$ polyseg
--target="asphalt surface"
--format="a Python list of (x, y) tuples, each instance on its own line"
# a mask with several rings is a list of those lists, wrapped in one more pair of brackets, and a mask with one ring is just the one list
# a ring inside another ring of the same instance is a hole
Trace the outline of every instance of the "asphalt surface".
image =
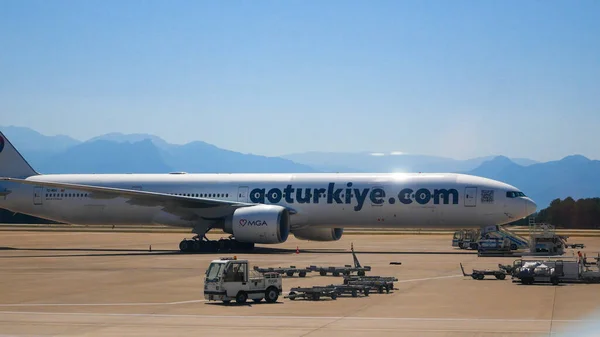
[[(482, 258), (473, 253), (450, 247), (451, 235), (349, 235), (336, 242), (311, 242), (295, 240), (292, 236), (285, 244), (271, 246), (263, 245), (253, 254), (237, 254), (237, 259), (248, 259), (251, 265), (266, 267), (353, 264), (349, 245), (353, 243), (360, 262), (373, 268), (369, 275), (395, 276), (400, 280), (391, 294), (372, 294), (368, 297), (328, 299), (316, 302), (281, 298), (274, 304), (225, 305), (203, 300), (203, 274), (211, 260), (227, 254), (180, 254), (176, 247), (184, 235), (180, 233), (91, 233), (2, 231), (0, 237), (0, 336), (176, 336), (193, 334), (227, 336), (258, 334), (265, 336), (360, 336), (543, 336), (556, 335), (584, 325), (600, 323), (597, 309), (600, 303), (600, 284), (577, 284), (524, 286), (507, 279), (502, 281), (493, 279), (478, 281), (461, 275), (459, 262), (468, 270), (475, 268), (496, 268), (498, 263), (511, 263), (515, 258)], [(284, 293), (294, 286), (309, 286), (341, 283), (343, 278), (310, 273), (304, 278), (283, 276)], [(600, 252), (600, 238), (580, 237), (569, 241), (586, 243), (586, 252)], [(402, 265), (389, 265), (396, 260)]]

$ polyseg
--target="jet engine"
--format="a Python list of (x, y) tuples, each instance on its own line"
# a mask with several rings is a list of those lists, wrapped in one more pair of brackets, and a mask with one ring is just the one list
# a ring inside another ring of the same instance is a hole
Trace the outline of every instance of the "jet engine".
[(343, 232), (343, 228), (309, 228), (311, 227), (293, 231), (293, 235), (297, 238), (302, 240), (321, 241), (335, 241), (339, 240), (342, 236)]
[(271, 244), (282, 243), (286, 241), (289, 235), (290, 229), (290, 213), (286, 208), (275, 205), (259, 205), (255, 206), (245, 207), (236, 209), (231, 217), (226, 220), (224, 226), (224, 231), (233, 235), (237, 241), (241, 242)]

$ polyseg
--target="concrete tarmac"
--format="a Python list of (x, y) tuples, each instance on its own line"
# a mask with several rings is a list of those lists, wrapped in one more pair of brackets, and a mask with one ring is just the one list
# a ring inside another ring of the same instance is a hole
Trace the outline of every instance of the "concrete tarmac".
[[(577, 284), (524, 286), (510, 281), (510, 277), (502, 281), (493, 279), (478, 281), (462, 276), (459, 266), (461, 261), (467, 270), (474, 268), (496, 268), (498, 263), (511, 263), (515, 258), (479, 258), (475, 253), (450, 247), (451, 235), (349, 235), (336, 242), (308, 242), (291, 238), (282, 245), (263, 245), (253, 254), (237, 254), (238, 259), (248, 259), (251, 265), (266, 267), (353, 264), (349, 245), (353, 243), (360, 263), (374, 268), (368, 275), (396, 276), (400, 281), (394, 284), (399, 289), (387, 294), (372, 294), (368, 297), (328, 299), (317, 302), (279, 298), (276, 304), (223, 305), (217, 302), (205, 302), (203, 295), (203, 277), (208, 263), (224, 254), (181, 254), (176, 250), (183, 233), (88, 233), (3, 231), (0, 236), (0, 336), (176, 336), (193, 334), (227, 336), (258, 334), (265, 336), (431, 336), (543, 336), (556, 335), (586, 324), (600, 324), (597, 308), (600, 301), (600, 284)], [(310, 273), (304, 278), (283, 276), (284, 292), (295, 286), (325, 285), (341, 283), (343, 278)], [(586, 252), (600, 252), (600, 238), (580, 237), (569, 241), (586, 243)], [(389, 265), (397, 260), (403, 265)]]

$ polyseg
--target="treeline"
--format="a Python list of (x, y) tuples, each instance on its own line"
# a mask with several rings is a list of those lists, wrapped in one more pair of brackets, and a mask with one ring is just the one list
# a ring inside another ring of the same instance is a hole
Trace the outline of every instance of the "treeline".
[(559, 199), (553, 200), (548, 208), (541, 210), (536, 217), (536, 222), (541, 222), (553, 224), (556, 228), (569, 228), (592, 229), (600, 228), (600, 198), (586, 198), (575, 201), (572, 197), (568, 197), (563, 200)]
[[(575, 200), (572, 197), (568, 197), (563, 200), (559, 199), (554, 199), (548, 207), (532, 215), (537, 223), (547, 223), (551, 224), (557, 228), (586, 229), (596, 229), (600, 228), (600, 198), (586, 198)], [(510, 224), (510, 225), (521, 226), (527, 226), (529, 221), (526, 217)]]

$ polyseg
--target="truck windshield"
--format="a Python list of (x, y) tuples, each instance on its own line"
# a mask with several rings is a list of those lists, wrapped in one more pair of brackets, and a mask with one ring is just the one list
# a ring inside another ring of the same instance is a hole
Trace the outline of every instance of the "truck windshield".
[(218, 278), (222, 272), (223, 268), (225, 267), (225, 263), (211, 263), (211, 264), (208, 269), (206, 279), (207, 281), (214, 280)]

